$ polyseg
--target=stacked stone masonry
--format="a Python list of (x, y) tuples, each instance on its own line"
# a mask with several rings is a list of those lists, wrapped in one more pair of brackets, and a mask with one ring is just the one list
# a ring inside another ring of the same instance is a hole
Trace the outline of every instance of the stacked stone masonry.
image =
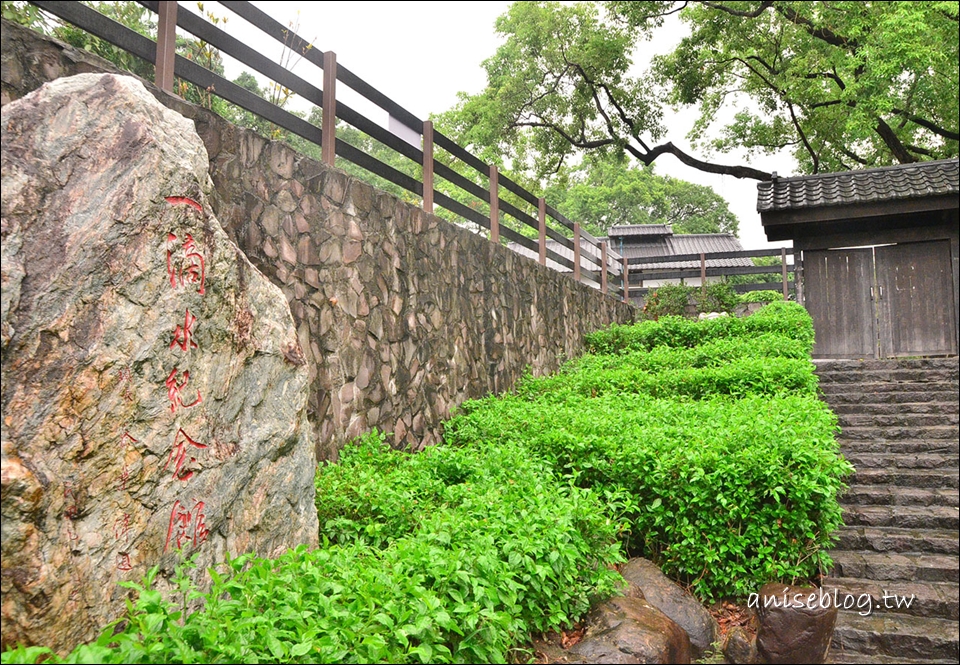
[[(309, 371), (311, 387), (308, 410), (319, 459), (331, 459), (347, 441), (375, 427), (392, 434), (392, 445), (418, 449), (438, 441), (451, 410), (465, 400), (510, 389), (527, 369), (536, 375), (556, 370), (564, 360), (581, 353), (584, 334), (615, 322), (632, 323), (636, 309), (476, 235), (299, 154), (285, 145), (232, 125), (204, 109), (148, 86), (161, 102), (192, 120), (208, 151), (214, 188), (211, 199), (217, 218), (251, 262), (281, 288), (289, 302)], [(109, 63), (4, 21), (2, 41), (2, 103), (24, 96), (45, 81), (82, 72), (115, 70)]]

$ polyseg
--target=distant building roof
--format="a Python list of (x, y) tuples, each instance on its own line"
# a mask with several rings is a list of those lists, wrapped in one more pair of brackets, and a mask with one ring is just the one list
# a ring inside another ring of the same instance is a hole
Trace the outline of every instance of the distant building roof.
[(609, 229), (609, 238), (614, 238), (640, 236), (668, 236), (673, 234), (671, 225), (667, 224), (644, 224), (642, 225), (626, 225), (614, 226)]
[[(615, 240), (611, 246), (628, 259), (689, 254), (744, 251), (744, 249), (736, 237), (728, 233), (717, 234), (683, 234), (671, 235), (655, 241), (635, 244), (625, 243), (621, 246)], [(700, 268), (700, 260), (689, 260), (687, 261), (669, 261), (637, 265), (630, 270), (650, 270)], [(724, 267), (753, 266), (752, 261), (748, 258), (731, 258), (727, 259), (708, 259), (706, 263), (707, 267)]]
[(864, 170), (784, 178), (759, 183), (757, 210), (763, 212), (848, 205), (918, 198), (931, 196), (960, 194), (960, 160), (951, 159), (898, 165)]
[[(637, 236), (613, 236), (598, 240), (608, 240), (610, 248), (628, 259), (706, 253), (744, 251), (740, 241), (730, 233), (710, 234), (683, 234), (673, 235), (671, 230), (670, 234), (659, 237), (647, 237), (641, 242), (622, 241), (623, 237), (633, 238)], [(631, 267), (631, 271), (700, 268), (699, 260), (657, 262)], [(584, 269), (595, 270), (599, 260), (599, 253), (596, 247), (585, 240), (581, 240), (582, 265)], [(733, 267), (754, 265), (749, 258), (733, 258), (729, 259), (707, 259), (707, 267)], [(547, 240), (547, 249), (572, 261), (573, 251), (553, 240)], [(538, 259), (537, 253), (515, 243), (509, 243), (509, 247), (527, 258)], [(547, 266), (561, 272), (570, 272), (570, 269), (547, 258)], [(669, 225), (642, 225), (665, 227), (669, 229)]]

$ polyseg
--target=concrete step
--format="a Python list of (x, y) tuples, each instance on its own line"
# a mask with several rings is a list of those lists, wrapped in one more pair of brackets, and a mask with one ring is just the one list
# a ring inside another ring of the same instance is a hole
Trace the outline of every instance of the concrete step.
[[(960, 413), (960, 401), (949, 402), (940, 400), (919, 402), (915, 401), (857, 402), (839, 402), (834, 399), (827, 399), (827, 404), (838, 416), (851, 415), (914, 415), (925, 414), (932, 415), (955, 414)], [(891, 393), (887, 395), (896, 395)]]
[(960, 409), (960, 402), (956, 391), (932, 391), (928, 389), (917, 391), (911, 391), (901, 390), (897, 391), (875, 392), (850, 391), (848, 385), (844, 384), (843, 391), (825, 395), (825, 399), (832, 408), (836, 410), (841, 408), (876, 409), (876, 411), (861, 411), (883, 413), (885, 409), (896, 409), (902, 407), (909, 407), (919, 414), (925, 406), (934, 409)]
[(937, 488), (915, 488), (884, 485), (863, 485), (851, 484), (841, 498), (845, 504), (856, 505), (881, 505), (890, 506), (894, 505), (939, 506), (960, 506), (960, 493), (959, 489)]
[(918, 392), (926, 392), (938, 394), (944, 393), (956, 395), (959, 383), (956, 379), (945, 381), (905, 382), (868, 381), (831, 381), (820, 377), (819, 388), (828, 400), (839, 394), (855, 396), (861, 396), (859, 401), (879, 401), (886, 399), (885, 395), (892, 395), (891, 399), (899, 399), (901, 395), (911, 395)]
[(917, 488), (934, 488), (957, 489), (960, 482), (957, 469), (900, 469), (869, 468), (865, 469), (857, 469), (854, 474), (848, 481), (852, 484), (871, 484), (896, 485), (900, 487)]
[(957, 530), (929, 529), (907, 529), (891, 527), (847, 526), (838, 530), (835, 549), (895, 553), (942, 554), (957, 555), (960, 551), (960, 535)]
[(955, 433), (960, 421), (960, 415), (953, 413), (924, 413), (918, 414), (904, 413), (889, 415), (863, 414), (838, 414), (838, 423), (842, 429), (853, 427), (875, 427), (879, 428), (896, 427), (919, 427), (942, 426), (953, 426)]
[(868, 360), (862, 359), (819, 359), (814, 361), (817, 372), (835, 372), (839, 371), (846, 372), (907, 369), (936, 370), (957, 370), (960, 366), (959, 357), (949, 358), (925, 358)]
[(858, 578), (876, 580), (930, 582), (950, 582), (955, 583), (960, 575), (960, 559), (956, 556), (931, 554), (863, 552), (842, 550), (829, 552), (834, 564), (830, 576), (841, 578)]
[(958, 440), (958, 426), (942, 426), (894, 426), (886, 427), (864, 426), (849, 426), (844, 428), (838, 437), (839, 441), (861, 441), (865, 440), (874, 441), (907, 440)]
[(876, 614), (869, 616), (861, 616), (855, 612), (843, 611), (839, 614), (830, 653), (852, 652), (861, 654), (896, 658), (898, 663), (910, 659), (928, 662), (936, 659), (957, 661), (958, 645), (958, 622), (944, 619), (921, 617), (898, 614)]
[(833, 595), (833, 601), (837, 606), (849, 611), (860, 611), (869, 607), (875, 612), (879, 612), (946, 619), (956, 621), (960, 615), (960, 587), (957, 582), (923, 582), (866, 580), (857, 578), (825, 578), (822, 584), (823, 590)]
[(901, 453), (910, 454), (936, 454), (957, 456), (960, 451), (960, 441), (938, 440), (905, 440), (901, 441), (843, 441), (842, 451), (846, 457), (864, 453), (895, 454)]
[(898, 452), (894, 453), (871, 453), (844, 451), (844, 457), (858, 469), (880, 468), (915, 469), (958, 469), (960, 465), (960, 458), (955, 454), (917, 453)]
[(848, 384), (885, 382), (907, 384), (924, 384), (940, 382), (954, 382), (959, 380), (957, 368), (945, 369), (869, 369), (850, 371), (830, 371), (817, 368), (816, 372), (821, 384), (830, 383), (843, 383)]
[(843, 519), (846, 526), (864, 526), (933, 529), (960, 529), (960, 508), (944, 506), (923, 506), (843, 505)]

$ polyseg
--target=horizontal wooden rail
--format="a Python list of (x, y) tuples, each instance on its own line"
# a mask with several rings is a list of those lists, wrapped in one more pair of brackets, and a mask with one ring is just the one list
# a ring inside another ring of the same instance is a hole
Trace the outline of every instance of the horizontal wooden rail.
[[(642, 282), (675, 279), (699, 278), (703, 275), (700, 268), (690, 268), (688, 269), (666, 269), (642, 273), (638, 271), (630, 271), (630, 284), (638, 284)], [(783, 271), (781, 264), (771, 266), (747, 266), (706, 268), (705, 276), (710, 277), (757, 274), (779, 274)], [(788, 272), (793, 272), (793, 267), (788, 265)]]
[[(782, 287), (781, 281), (754, 284), (746, 284), (730, 285), (736, 293), (744, 293), (765, 290), (780, 291)], [(652, 291), (656, 291), (659, 287), (655, 286), (649, 287), (643, 286), (643, 287), (631, 285), (629, 289), (629, 293), (631, 298), (643, 297)], [(791, 280), (787, 282), (788, 290), (793, 291), (795, 287), (795, 282)]]
[[(781, 257), (781, 247), (772, 249), (765, 249), (707, 253), (705, 255), (706, 260), (711, 260), (776, 256)], [(628, 265), (633, 266), (655, 263), (669, 263), (685, 261), (700, 261), (701, 253), (651, 257), (640, 257), (628, 259)], [(793, 255), (795, 251), (791, 248), (784, 248), (787, 255)]]

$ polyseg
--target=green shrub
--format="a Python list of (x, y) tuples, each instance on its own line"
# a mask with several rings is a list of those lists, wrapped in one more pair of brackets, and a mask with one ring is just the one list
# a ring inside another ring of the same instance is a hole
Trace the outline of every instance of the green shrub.
[(587, 354), (567, 363), (560, 371), (560, 375), (581, 372), (628, 367), (654, 372), (669, 369), (719, 367), (729, 362), (745, 358), (787, 358), (809, 360), (808, 346), (802, 341), (777, 333), (761, 333), (755, 336), (709, 339), (693, 347), (657, 346), (647, 351), (627, 351), (617, 354)]
[[(203, 597), (202, 610), (186, 615), (178, 602), (165, 600), (152, 586), (154, 570), (143, 585), (126, 585), (138, 591), (138, 599), (119, 625), (108, 627), (97, 642), (76, 648), (67, 662), (503, 662), (517, 658), (509, 652), (537, 632), (566, 628), (588, 610), (594, 598), (610, 596), (622, 580), (612, 567), (620, 561), (620, 525), (606, 513), (613, 497), (602, 502), (596, 493), (558, 478), (550, 466), (519, 445), (438, 446), (416, 455), (391, 450), (375, 432), (344, 451), (340, 464), (323, 466), (317, 478), (322, 547), (311, 552), (301, 547), (272, 560), (244, 556), (213, 574), (213, 589), (200, 595), (186, 576), (176, 583), (182, 598)], [(48, 651), (23, 649), (4, 653), (2, 662), (32, 662)]]
[(562, 396), (515, 396), (471, 402), (447, 427), (447, 440), (469, 445), (481, 440), (488, 445), (521, 444), (553, 466), (557, 474), (574, 480), (578, 485), (618, 497), (629, 496), (629, 502), (619, 508), (632, 526), (628, 541), (631, 551), (654, 559), (666, 573), (689, 583), (696, 594), (705, 599), (745, 595), (767, 580), (809, 579), (830, 562), (822, 552), (842, 518), (836, 495), (851, 467), (839, 455), (834, 438), (836, 419), (815, 397), (777, 397), (717, 398), (701, 401), (658, 400), (645, 395), (609, 393), (593, 398), (567, 392)]
[(739, 296), (739, 301), (742, 303), (765, 303), (779, 301), (783, 299), (782, 293), (774, 290), (760, 290), (758, 291), (752, 291), (744, 293)]
[(729, 317), (700, 322), (669, 316), (628, 326), (614, 326), (587, 337), (591, 353), (567, 365), (558, 376), (524, 379), (513, 396), (469, 402), (447, 428), (447, 441), (464, 445), (521, 445), (553, 467), (555, 473), (613, 500), (609, 511), (631, 525), (626, 541), (632, 553), (645, 555), (658, 562), (666, 573), (687, 582), (702, 599), (742, 596), (769, 580), (806, 580), (830, 565), (824, 550), (842, 519), (836, 496), (852, 467), (837, 453), (835, 417), (816, 396), (817, 380), (808, 357), (814, 340), (811, 319), (802, 306), (779, 301), (744, 319)]
[(663, 285), (649, 292), (645, 300), (642, 312), (643, 319), (656, 320), (664, 316), (683, 316), (695, 289), (682, 285)]
[(545, 394), (561, 398), (569, 393), (592, 397), (612, 393), (644, 394), (660, 398), (704, 399), (711, 396), (724, 395), (737, 397), (755, 395), (805, 394), (815, 398), (818, 382), (811, 363), (805, 359), (757, 357), (736, 359), (715, 367), (686, 367), (649, 371), (628, 363), (612, 368), (595, 371), (584, 371), (525, 381), (517, 390), (522, 394)]
[(768, 304), (752, 315), (744, 318), (726, 317), (703, 321), (695, 321), (667, 315), (656, 321), (646, 321), (629, 325), (613, 325), (608, 328), (585, 336), (586, 348), (593, 353), (612, 354), (633, 351), (648, 351), (658, 346), (685, 347), (694, 347), (705, 342), (719, 339), (751, 337), (768, 333), (781, 334), (806, 344), (808, 355), (812, 348), (814, 334), (812, 320), (804, 308), (796, 303), (779, 301)]
[(739, 304), (739, 297), (733, 288), (728, 284), (724, 282), (709, 284), (706, 289), (695, 289), (695, 298), (697, 305), (697, 311), (701, 313), (720, 312), (732, 314), (737, 304)]

